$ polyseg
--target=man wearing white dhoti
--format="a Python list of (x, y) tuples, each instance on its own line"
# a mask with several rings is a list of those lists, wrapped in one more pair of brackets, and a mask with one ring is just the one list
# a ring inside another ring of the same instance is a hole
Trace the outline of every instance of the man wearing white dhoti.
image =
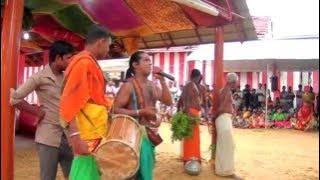
[(232, 132), (232, 117), (234, 113), (234, 109), (233, 104), (232, 95), (231, 91), (236, 88), (236, 83), (238, 78), (235, 73), (229, 73), (227, 76), (227, 82), (225, 86), (221, 91), (219, 95), (219, 102), (220, 104), (218, 113), (219, 113), (218, 117), (215, 122), (216, 126), (217, 135), (216, 152), (215, 167), (215, 171), (218, 176), (221, 176), (236, 179), (241, 179), (234, 174), (234, 148), (235, 150), (234, 140)]

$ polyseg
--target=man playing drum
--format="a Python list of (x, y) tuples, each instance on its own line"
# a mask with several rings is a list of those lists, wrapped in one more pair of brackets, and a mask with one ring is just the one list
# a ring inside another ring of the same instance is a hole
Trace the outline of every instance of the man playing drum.
[(94, 26), (89, 29), (86, 39), (86, 45), (85, 50), (79, 53), (73, 57), (66, 71), (64, 84), (60, 104), (60, 108), (61, 124), (69, 130), (69, 142), (71, 145), (75, 156), (72, 163), (70, 176), (70, 180), (99, 180), (100, 176), (96, 161), (92, 154), (97, 145), (99, 144), (101, 139), (107, 132), (107, 102), (104, 96), (105, 88), (105, 80), (102, 72), (95, 59), (102, 59), (107, 55), (111, 41), (110, 34), (101, 27), (99, 26)]
[[(162, 71), (156, 67), (152, 69), (152, 61), (147, 53), (139, 51), (130, 56), (129, 68), (126, 75), (127, 82), (122, 86), (115, 99), (114, 106), (114, 113), (128, 115), (138, 120), (140, 125), (143, 127), (143, 133), (140, 151), (140, 167), (135, 177), (140, 180), (153, 180), (153, 171), (155, 160), (154, 148), (160, 142), (153, 142), (152, 138), (149, 133), (159, 136), (156, 129), (160, 126), (160, 122), (156, 115), (157, 114), (155, 106), (158, 100), (168, 106), (172, 106), (172, 98), (169, 90), (163, 77), (157, 74)], [(160, 81), (161, 88), (157, 87), (152, 81), (148, 80), (148, 78), (151, 73)], [(145, 104), (141, 104), (142, 100)]]

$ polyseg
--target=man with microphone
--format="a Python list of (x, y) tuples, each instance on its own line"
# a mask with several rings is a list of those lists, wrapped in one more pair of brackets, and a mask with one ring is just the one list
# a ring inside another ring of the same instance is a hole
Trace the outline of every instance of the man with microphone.
[[(161, 122), (157, 115), (155, 107), (157, 100), (170, 107), (173, 103), (170, 91), (165, 82), (164, 76), (171, 77), (167, 74), (162, 72), (160, 68), (156, 67), (152, 67), (152, 61), (150, 57), (146, 52), (138, 51), (131, 56), (129, 63), (129, 68), (126, 75), (126, 81), (119, 91), (115, 99), (114, 106), (114, 113), (128, 115), (135, 118), (143, 128), (144, 131), (140, 150), (140, 167), (136, 177), (138, 179), (149, 180), (153, 180), (153, 171), (155, 163), (155, 155), (154, 148), (163, 141), (157, 131)], [(161, 87), (156, 86), (156, 84), (147, 78), (152, 74), (160, 81)]]

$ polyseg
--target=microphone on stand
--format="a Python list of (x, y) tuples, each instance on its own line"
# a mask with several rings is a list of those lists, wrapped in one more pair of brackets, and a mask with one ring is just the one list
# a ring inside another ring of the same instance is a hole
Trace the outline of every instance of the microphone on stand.
[(175, 77), (174, 77), (171, 75), (162, 71), (158, 73), (157, 74), (162, 76), (172, 81), (175, 81)]

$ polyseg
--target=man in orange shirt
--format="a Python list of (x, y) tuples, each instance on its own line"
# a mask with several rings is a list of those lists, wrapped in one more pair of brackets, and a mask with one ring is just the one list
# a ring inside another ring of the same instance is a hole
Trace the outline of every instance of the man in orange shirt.
[[(96, 180), (100, 179), (99, 171), (95, 160), (92, 154), (91, 154), (100, 142), (102, 135), (100, 132), (106, 133), (107, 111), (107, 103), (104, 95), (105, 93), (105, 81), (103, 73), (98, 64), (97, 59), (105, 58), (109, 50), (109, 46), (111, 42), (110, 34), (100, 26), (94, 26), (89, 29), (86, 40), (86, 45), (85, 50), (79, 53), (73, 57), (66, 71), (64, 86), (61, 98), (60, 109), (61, 122), (63, 126), (67, 128), (69, 133), (69, 141), (73, 149), (73, 152), (75, 156), (72, 165), (70, 176), (70, 180)], [(105, 116), (100, 117), (91, 124), (94, 128), (92, 129), (103, 129), (99, 132), (86, 130), (92, 128), (89, 126), (84, 128), (84, 123), (94, 120), (90, 119), (90, 114), (96, 110), (92, 108), (99, 108)], [(84, 117), (88, 118), (87, 120), (81, 121)]]

